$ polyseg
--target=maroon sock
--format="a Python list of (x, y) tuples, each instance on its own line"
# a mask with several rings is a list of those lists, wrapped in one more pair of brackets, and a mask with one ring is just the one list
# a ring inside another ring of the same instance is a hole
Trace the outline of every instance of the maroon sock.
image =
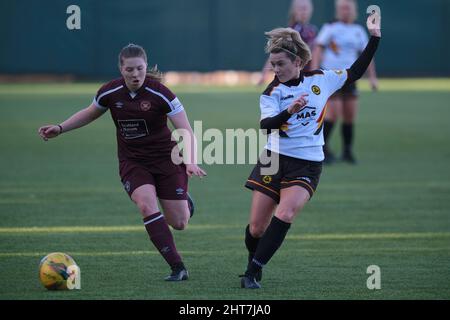
[(174, 240), (171, 232), (168, 226), (162, 213), (158, 212), (143, 219), (145, 227), (150, 238), (155, 247), (156, 247), (163, 257), (171, 267), (171, 268), (175, 268), (182, 263), (182, 258), (178, 253), (176, 249)]

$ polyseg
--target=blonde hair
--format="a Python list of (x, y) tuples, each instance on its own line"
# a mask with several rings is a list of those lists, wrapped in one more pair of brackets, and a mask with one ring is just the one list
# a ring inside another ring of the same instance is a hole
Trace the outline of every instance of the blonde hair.
[[(147, 55), (145, 51), (141, 46), (134, 44), (130, 43), (121, 50), (119, 54), (119, 69), (123, 64), (123, 60), (127, 58), (134, 58), (138, 57), (143, 59), (147, 65)], [(152, 79), (158, 81), (162, 81), (163, 77), (163, 73), (158, 70), (157, 65), (156, 65), (151, 68), (151, 69), (147, 71), (147, 76), (148, 76)]]
[(353, 12), (352, 21), (353, 22), (357, 20), (358, 12), (358, 5), (356, 0), (335, 0), (335, 9), (336, 7), (335, 18), (338, 20), (340, 20), (337, 10), (338, 5), (342, 2), (346, 2), (352, 5)]
[(296, 5), (301, 4), (305, 4), (309, 7), (310, 13), (310, 15), (312, 15), (313, 7), (312, 1), (310, 0), (292, 0), (288, 16), (288, 25), (291, 26), (292, 26), (298, 22), (295, 17), (295, 11), (294, 9)]
[(302, 39), (298, 32), (290, 28), (277, 28), (265, 33), (268, 39), (265, 49), (266, 53), (278, 53), (283, 52), (287, 53), (291, 60), (294, 61), (296, 57), (299, 57), (301, 61), (300, 69), (303, 69), (306, 64), (311, 60), (311, 53), (310, 49), (306, 43)]

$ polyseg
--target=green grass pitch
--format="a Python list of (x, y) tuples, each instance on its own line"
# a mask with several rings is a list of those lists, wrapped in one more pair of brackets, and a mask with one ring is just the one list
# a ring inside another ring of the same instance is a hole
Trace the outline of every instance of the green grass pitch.
[[(450, 299), (450, 80), (427, 80), (404, 81), (385, 80), (377, 94), (362, 89), (356, 132), (356, 151), (360, 164), (353, 166), (339, 163), (325, 168), (316, 195), (296, 219), (284, 244), (265, 269), (262, 290), (248, 291), (240, 289), (238, 275), (244, 271), (246, 256), (243, 238), (248, 216), (251, 193), (242, 187), (252, 165), (203, 165), (208, 172), (208, 178), (190, 180), (190, 191), (196, 201), (197, 211), (187, 230), (173, 233), (191, 275), (190, 280), (182, 283), (167, 283), (162, 280), (169, 270), (162, 258), (154, 250), (143, 227), (139, 213), (122, 188), (118, 175), (114, 126), (108, 114), (86, 127), (45, 143), (36, 135), (39, 125), (59, 122), (91, 102), (99, 84), (0, 85), (0, 299), (353, 299)], [(180, 87), (174, 89), (187, 109), (190, 121), (203, 120), (203, 128), (257, 128), (259, 116), (258, 98), (261, 88), (236, 88)], [(38, 263), (43, 256), (55, 250), (71, 254), (80, 267), (82, 291), (49, 292), (38, 282)], [(370, 264), (381, 267), (381, 290), (367, 290), (367, 268)], [(339, 129), (335, 130), (331, 144), (337, 152), (340, 148)]]

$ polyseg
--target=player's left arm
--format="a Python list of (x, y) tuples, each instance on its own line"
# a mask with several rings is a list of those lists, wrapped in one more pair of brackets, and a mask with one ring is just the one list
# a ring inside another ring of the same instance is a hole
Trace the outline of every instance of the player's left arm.
[(185, 164), (186, 166), (186, 172), (190, 178), (193, 174), (200, 177), (206, 176), (208, 174), (197, 165), (197, 141), (189, 122), (187, 116), (186, 112), (183, 110), (173, 115), (169, 116), (169, 118), (175, 129), (180, 131), (179, 132), (183, 138), (183, 142), (185, 146), (185, 150), (187, 151), (187, 160)]
[(348, 70), (347, 68), (348, 79), (347, 77), (346, 84), (354, 82), (361, 78), (371, 63), (378, 47), (379, 42), (381, 38), (381, 18), (379, 14), (375, 12), (368, 17), (367, 22), (367, 26), (369, 33), (371, 36), (369, 41), (366, 47), (358, 58)]
[[(375, 58), (373, 58), (367, 69), (367, 74), (371, 89), (375, 92), (378, 88), (378, 82), (376, 73), (375, 62)], [(362, 27), (361, 26), (360, 31), (361, 33), (359, 47), (359, 55), (363, 51), (367, 44), (369, 39), (368, 38), (366, 33)]]

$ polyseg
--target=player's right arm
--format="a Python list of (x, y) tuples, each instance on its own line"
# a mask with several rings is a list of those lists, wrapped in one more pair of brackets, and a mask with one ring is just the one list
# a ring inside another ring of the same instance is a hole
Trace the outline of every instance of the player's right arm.
[(106, 110), (99, 109), (93, 102), (91, 105), (86, 108), (79, 111), (60, 124), (58, 125), (46, 125), (39, 128), (38, 132), (41, 137), (46, 141), (51, 138), (56, 137), (61, 134), (84, 126), (90, 123), (100, 117)]
[(348, 84), (354, 82), (362, 77), (365, 72), (371, 63), (377, 49), (381, 36), (381, 18), (379, 14), (375, 12), (367, 18), (367, 26), (369, 33), (371, 36), (369, 42), (366, 47), (358, 58), (347, 71), (348, 77), (346, 83)]

